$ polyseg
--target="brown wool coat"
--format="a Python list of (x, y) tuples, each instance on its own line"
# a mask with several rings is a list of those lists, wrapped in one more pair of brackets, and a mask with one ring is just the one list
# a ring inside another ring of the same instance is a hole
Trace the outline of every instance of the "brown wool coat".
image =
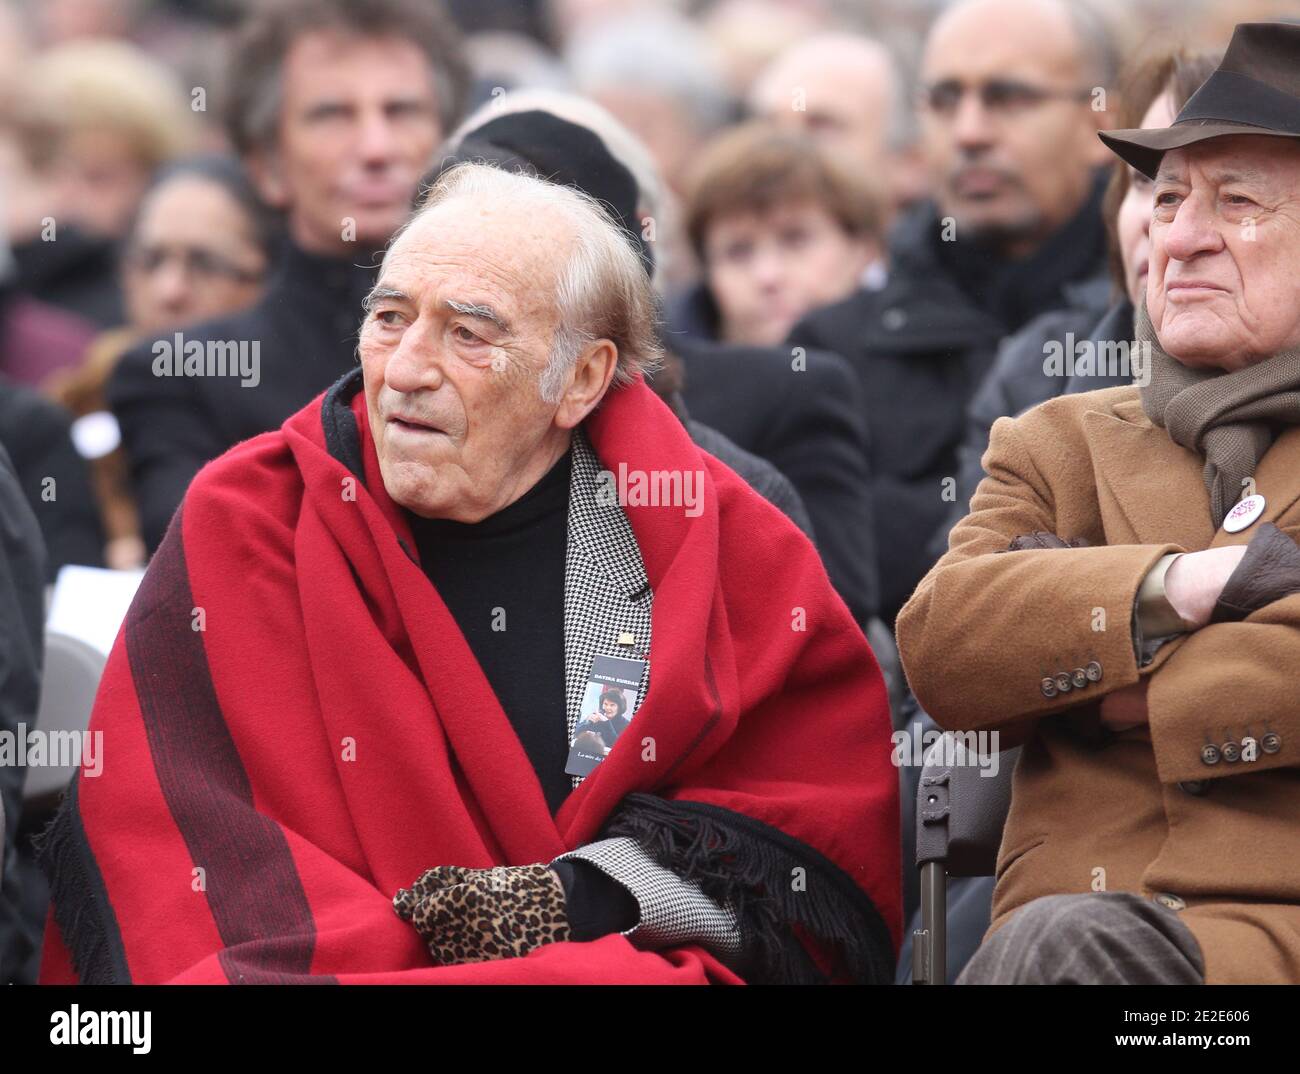
[[(898, 642), (907, 678), (921, 704), (943, 727), (955, 730), (1000, 729), (1002, 745), (1025, 744), (1014, 778), (1011, 810), (999, 854), (991, 933), (1017, 908), (1042, 895), (1105, 890), (1176, 896), (1205, 957), (1207, 983), (1300, 982), (1300, 593), (1278, 600), (1237, 623), (1214, 624), (1165, 644), (1148, 667), (1139, 668), (1130, 629), (1135, 595), (1145, 574), (1164, 554), (1248, 542), (1264, 520), (1300, 540), (1300, 426), (1284, 430), (1261, 461), (1254, 478), (1267, 506), (1260, 520), (1235, 535), (1213, 527), (1200, 456), (1176, 444), (1144, 416), (1136, 387), (1124, 387), (1053, 399), (1018, 418), (996, 422), (970, 513), (951, 533), (949, 550), (923, 580), (897, 619)], [(1096, 719), (1098, 699), (1149, 674), (1149, 725), (1108, 737)], [(1255, 761), (1204, 763), (1202, 748), (1270, 733), (1277, 735)], [(1091, 547), (1034, 549), (996, 554), (1016, 536), (1036, 531), (1086, 539)], [(1042, 680), (1094, 663), (1100, 664), (1101, 679), (1048, 698)]]

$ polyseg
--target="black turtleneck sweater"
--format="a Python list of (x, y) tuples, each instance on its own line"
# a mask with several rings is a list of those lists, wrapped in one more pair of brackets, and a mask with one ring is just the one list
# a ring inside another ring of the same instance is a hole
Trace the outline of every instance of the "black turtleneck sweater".
[(245, 439), (276, 428), (356, 364), (355, 347), (363, 312), (361, 304), (375, 280), (377, 258), (362, 249), (339, 259), (311, 254), (288, 242), (263, 297), (246, 311), (180, 329), (185, 346), (197, 340), (208, 353), (217, 353), (209, 344), (241, 345), (250, 362), (256, 357), (256, 385), (244, 386), (242, 376), (155, 376), (156, 341), (175, 349), (175, 329), (160, 333), (125, 354), (107, 386), (110, 404), (120, 423), (140, 509), (144, 537), (151, 550), (157, 546), (192, 477), (205, 463)]
[[(530, 490), (513, 503), (476, 524), (408, 515), (422, 567), (458, 624), (539, 777), (549, 809), (556, 813), (572, 789), (571, 778), (564, 770), (568, 754), (564, 652), (564, 584), (571, 457), (567, 452)], [(636, 923), (639, 911), (629, 891), (585, 861), (566, 861), (554, 865), (565, 890), (567, 914), (575, 940), (590, 940)]]
[(521, 498), (477, 524), (409, 516), (421, 566), (453, 615), (536, 770), (552, 813), (557, 811), (572, 788), (570, 776), (564, 772), (568, 754), (564, 654), (564, 583), (570, 468), (568, 452)]

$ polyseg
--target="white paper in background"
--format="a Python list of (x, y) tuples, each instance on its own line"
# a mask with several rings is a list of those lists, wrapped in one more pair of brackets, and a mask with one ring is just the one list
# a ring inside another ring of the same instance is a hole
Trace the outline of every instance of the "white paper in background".
[(47, 631), (64, 634), (81, 640), (108, 656), (130, 604), (144, 574), (143, 569), (121, 571), (72, 565), (61, 567), (57, 576), (46, 622)]

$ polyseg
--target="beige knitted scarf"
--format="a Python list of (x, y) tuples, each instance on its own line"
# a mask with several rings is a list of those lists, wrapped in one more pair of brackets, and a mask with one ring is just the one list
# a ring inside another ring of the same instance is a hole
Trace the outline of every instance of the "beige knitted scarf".
[(1153, 423), (1165, 428), (1173, 441), (1205, 457), (1203, 478), (1210, 496), (1213, 525), (1220, 526), (1283, 424), (1300, 424), (1300, 350), (1290, 350), (1233, 372), (1187, 368), (1161, 348), (1143, 301), (1136, 311), (1136, 333), (1139, 344), (1150, 344), (1150, 381), (1140, 389), (1143, 409)]

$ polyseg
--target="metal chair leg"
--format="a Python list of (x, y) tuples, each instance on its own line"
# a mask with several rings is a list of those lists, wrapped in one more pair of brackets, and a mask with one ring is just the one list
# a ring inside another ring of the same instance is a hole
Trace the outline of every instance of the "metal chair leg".
[(913, 984), (946, 984), (946, 872), (943, 861), (929, 861), (920, 867), (920, 885), (921, 929), (915, 931), (913, 937)]

